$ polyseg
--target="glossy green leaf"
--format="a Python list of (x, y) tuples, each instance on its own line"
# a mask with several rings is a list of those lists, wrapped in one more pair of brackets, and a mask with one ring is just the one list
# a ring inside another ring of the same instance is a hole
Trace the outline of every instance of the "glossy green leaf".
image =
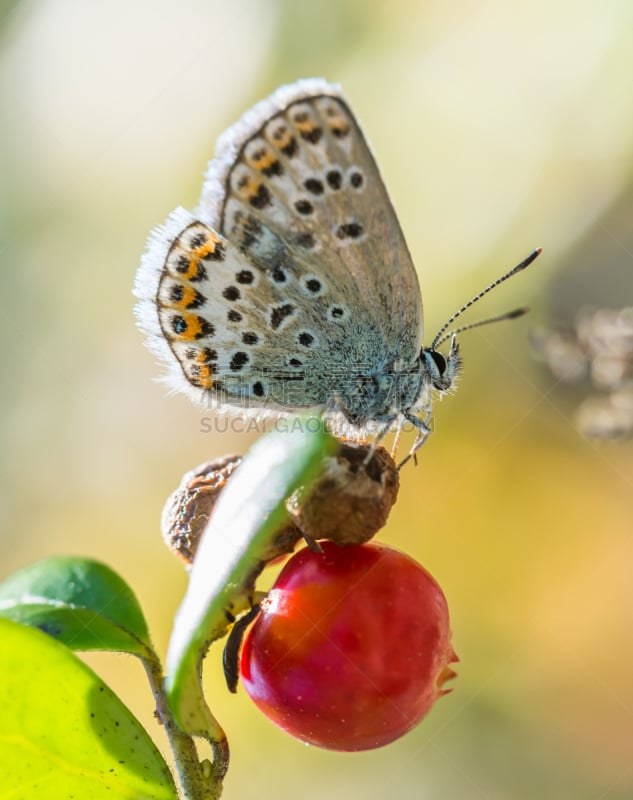
[(337, 441), (321, 430), (316, 433), (309, 432), (303, 428), (289, 433), (275, 432), (261, 439), (249, 452), (231, 478), (219, 499), (200, 544), (191, 573), (189, 587), (177, 615), (167, 658), (167, 690), (174, 715), (185, 732), (219, 741), (223, 734), (204, 702), (200, 685), (200, 661), (213, 629), (225, 623), (224, 610), (239, 591), (258, 556), (273, 539), (281, 526), (287, 522), (285, 501), (294, 490), (310, 481), (320, 468), (322, 458), (336, 449)]
[(71, 798), (149, 800), (171, 800), (177, 798), (173, 779), (162, 757), (139, 722), (103, 682), (65, 646), (36, 630), (0, 618), (0, 795), (4, 798), (67, 800)]
[(37, 562), (13, 574), (0, 584), (0, 616), (37, 628), (58, 639), (73, 650), (95, 650), (120, 651), (142, 656), (152, 651), (147, 626), (137, 599), (127, 584), (108, 567), (98, 562), (82, 558), (56, 557)]

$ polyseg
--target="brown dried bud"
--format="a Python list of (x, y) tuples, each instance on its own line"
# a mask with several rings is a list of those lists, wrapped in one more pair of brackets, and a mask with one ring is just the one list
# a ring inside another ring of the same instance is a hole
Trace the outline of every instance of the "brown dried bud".
[(342, 443), (336, 454), (324, 459), (322, 471), (307, 493), (303, 488), (296, 491), (288, 501), (288, 509), (297, 526), (309, 540), (328, 539), (339, 545), (360, 544), (369, 540), (384, 526), (397, 497), (399, 486), (399, 478), (395, 462), (385, 448), (364, 444)]
[[(184, 475), (179, 486), (167, 499), (161, 517), (161, 530), (167, 546), (190, 566), (195, 558), (199, 543), (217, 501), (228, 480), (242, 460), (240, 455), (229, 455), (202, 464)], [(274, 539), (260, 555), (259, 561), (254, 566), (253, 581), (266, 564), (278, 557), (292, 552), (301, 537), (301, 533), (289, 519), (288, 525), (279, 530)]]
[(228, 479), (243, 459), (238, 455), (230, 455), (204, 463), (184, 474), (179, 486), (167, 499), (161, 517), (161, 529), (164, 540), (168, 547), (189, 565), (193, 562), (199, 542), (217, 500)]

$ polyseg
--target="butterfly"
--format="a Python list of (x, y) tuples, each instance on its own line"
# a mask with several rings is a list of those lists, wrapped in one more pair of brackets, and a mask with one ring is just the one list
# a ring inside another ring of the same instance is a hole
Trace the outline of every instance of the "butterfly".
[[(411, 451), (415, 452), (430, 434), (432, 396), (451, 391), (462, 369), (456, 332), (444, 334), (455, 318), (492, 288), (533, 262), (539, 249), (461, 308), (443, 327), (428, 348), (423, 346), (423, 310), (418, 278), (402, 232), (371, 150), (338, 86), (313, 78), (282, 87), (250, 110), (220, 138), (206, 175), (200, 201), (193, 214), (179, 207), (151, 235), (136, 278), (137, 319), (150, 347), (167, 367), (169, 384), (216, 409), (254, 416), (285, 416), (307, 411), (320, 413), (336, 433), (362, 439), (375, 432), (378, 440), (390, 430), (400, 431), (408, 421), (418, 432)], [(450, 349), (445, 356), (437, 348), (450, 337)], [(493, 319), (518, 316), (524, 308)]]

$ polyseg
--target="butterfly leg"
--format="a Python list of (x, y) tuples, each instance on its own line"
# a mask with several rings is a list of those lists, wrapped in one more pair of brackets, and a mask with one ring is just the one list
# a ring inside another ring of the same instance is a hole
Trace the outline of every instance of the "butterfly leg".
[(409, 412), (405, 412), (404, 416), (406, 420), (412, 423), (417, 430), (417, 436), (409, 453), (403, 461), (398, 466), (399, 471), (412, 457), (417, 465), (417, 452), (426, 441), (432, 431), (430, 424), (431, 418), (431, 411), (426, 411), (423, 418), (419, 418)]
[(397, 451), (402, 431), (402, 425), (396, 431), (396, 432), (390, 454), (394, 459)]
[[(366, 457), (362, 465), (365, 466), (370, 462), (374, 455), (376, 448), (389, 432), (393, 424), (395, 417), (392, 417), (385, 423), (376, 436), (375, 441), (371, 444)], [(392, 448), (392, 457), (394, 453), (394, 448)], [(394, 446), (397, 446), (397, 438), (395, 444)]]

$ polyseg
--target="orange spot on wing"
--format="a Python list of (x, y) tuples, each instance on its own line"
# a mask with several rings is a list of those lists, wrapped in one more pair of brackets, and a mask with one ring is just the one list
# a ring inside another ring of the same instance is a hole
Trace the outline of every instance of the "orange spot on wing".
[(304, 134), (308, 135), (312, 133), (316, 130), (317, 126), (313, 121), (308, 119), (308, 120), (301, 122), (297, 122), (295, 123), (298, 130), (302, 135)]
[(343, 117), (335, 117), (337, 118), (328, 119), (328, 125), (330, 130), (337, 136), (346, 136), (349, 132), (349, 126)]
[(195, 372), (192, 371), (192, 379), (195, 383), (197, 385), (205, 389), (209, 389), (213, 386), (213, 381), (210, 368), (205, 365), (201, 365), (197, 367)]
[(169, 305), (170, 307), (178, 309), (186, 309), (190, 303), (196, 299), (196, 290), (190, 286), (183, 285), (182, 288), (183, 293), (181, 299), (177, 301), (170, 300)]
[(186, 323), (186, 328), (176, 335), (179, 339), (187, 341), (193, 341), (202, 335), (202, 322), (201, 318), (194, 314), (183, 314), (183, 318)]
[(275, 145), (280, 149), (287, 147), (290, 143), (293, 137), (292, 131), (288, 128), (285, 128), (283, 133), (275, 135), (272, 137)]
[(277, 157), (273, 152), (269, 150), (265, 150), (257, 157), (253, 157), (248, 159), (251, 164), (260, 170), (266, 169), (270, 166), (277, 161)]
[[(169, 272), (180, 282), (184, 280), (190, 280), (198, 275), (199, 265), (200, 259), (195, 255), (190, 254), (194, 251), (186, 251), (181, 254), (177, 261), (170, 262), (169, 267)], [(186, 266), (182, 263), (186, 261)]]
[(262, 186), (262, 182), (248, 176), (248, 179), (241, 182), (238, 188), (239, 195), (246, 201), (249, 202), (253, 199), (258, 197), (260, 190)]
[(213, 232), (209, 232), (204, 243), (196, 247), (191, 250), (192, 255), (198, 258), (203, 258), (214, 253), (217, 246), (221, 241), (219, 236)]

